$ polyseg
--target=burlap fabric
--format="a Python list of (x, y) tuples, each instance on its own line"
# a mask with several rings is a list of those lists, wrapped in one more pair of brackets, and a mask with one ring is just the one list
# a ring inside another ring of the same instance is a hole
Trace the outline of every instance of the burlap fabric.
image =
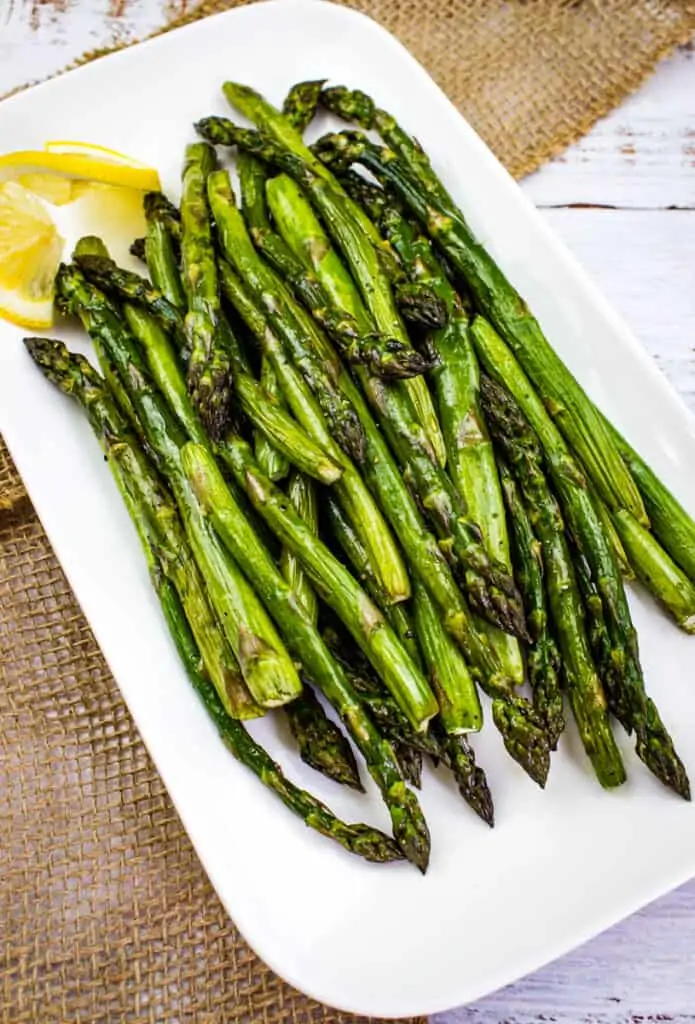
[[(238, 1024), (324, 1024), (352, 1019), (318, 1005), (281, 982), (250, 952), (226, 916), (204, 874), (117, 690), (5, 449), (0, 440), (0, 1015), (6, 1024), (94, 1024), (98, 1022)], [(695, 4), (673, 0), (575, 0), (571, 2), (532, 0), (366, 0), (355, 5), (384, 23), (415, 53), (515, 174), (525, 173), (579, 136), (642, 81), (660, 57), (695, 33)], [(229, 4), (212, 0), (186, 17), (220, 10)]]

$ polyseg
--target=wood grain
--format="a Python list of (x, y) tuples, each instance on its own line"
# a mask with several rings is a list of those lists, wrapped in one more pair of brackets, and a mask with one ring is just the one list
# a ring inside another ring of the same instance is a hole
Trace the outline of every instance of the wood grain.
[[(587, 137), (523, 183), (524, 189), (594, 277), (691, 408), (695, 407), (695, 52), (686, 48), (666, 61), (636, 95), (597, 125)], [(631, 1024), (660, 1021), (682, 1024), (695, 1021), (695, 881), (659, 901), (543, 970), (469, 1007), (437, 1016), (432, 1024)], [(117, 42), (140, 38), (164, 23), (186, 0), (17, 0), (0, 0), (0, 94), (57, 72), (87, 50), (97, 50)]]

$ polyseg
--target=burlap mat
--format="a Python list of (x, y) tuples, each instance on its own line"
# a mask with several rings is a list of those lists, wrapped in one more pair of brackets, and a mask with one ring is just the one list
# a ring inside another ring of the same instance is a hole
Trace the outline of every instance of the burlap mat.
[[(14, 468), (0, 440), (0, 1013), (6, 1024), (127, 1022), (313, 1024), (355, 1020), (319, 1006), (281, 982), (250, 952), (226, 916), (204, 874), (56, 560)], [(661, 56), (695, 32), (695, 4), (686, 2), (579, 0), (571, 2), (452, 0), (375, 0), (356, 4), (389, 27), (412, 49), (514, 173), (521, 175), (576, 138), (644, 79)], [(212, 0), (202, 7), (206, 14), (230, 5)]]

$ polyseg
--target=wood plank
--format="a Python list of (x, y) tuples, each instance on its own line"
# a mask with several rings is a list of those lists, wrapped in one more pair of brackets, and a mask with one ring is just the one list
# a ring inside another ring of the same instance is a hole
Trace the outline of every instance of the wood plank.
[(431, 1024), (603, 1024), (644, 1024), (657, 1021), (672, 1024), (691, 1024), (695, 1019), (695, 882), (691, 882), (641, 911), (560, 960), (475, 1004), (432, 1017)]
[(635, 334), (691, 408), (695, 412), (695, 360), (692, 355), (695, 332), (695, 211), (663, 211), (550, 209), (543, 211), (546, 217), (632, 328)]
[(683, 48), (660, 65), (656, 74), (642, 85), (639, 91), (595, 126), (587, 136), (526, 180), (524, 184), (527, 194), (538, 206), (562, 206), (572, 204), (591, 204), (640, 209), (695, 208), (695, 49)]

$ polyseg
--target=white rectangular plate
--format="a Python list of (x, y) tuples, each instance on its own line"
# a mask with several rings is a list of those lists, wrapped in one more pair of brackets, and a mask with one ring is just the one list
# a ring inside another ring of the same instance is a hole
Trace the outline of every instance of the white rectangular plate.
[[(329, 1005), (368, 1015), (397, 1016), (434, 1012), (475, 999), (556, 957), (695, 874), (695, 811), (654, 782), (624, 742), (630, 780), (618, 793), (603, 793), (593, 778), (572, 726), (554, 758), (546, 792), (539, 791), (507, 757), (491, 724), (474, 744), (495, 796), (497, 825), (491, 832), (463, 804), (448, 779), (428, 772), (422, 800), (434, 836), (431, 868), (424, 879), (408, 866), (372, 867), (344, 853), (294, 819), (222, 747), (182, 672), (160, 617), (135, 536), (104, 461), (80, 412), (41, 377), (22, 348), (21, 332), (0, 322), (0, 426), (51, 541), (213, 884), (231, 916), (258, 954), (291, 983)], [(324, 77), (368, 90), (420, 138), (476, 230), (538, 315), (552, 341), (583, 384), (691, 510), (695, 510), (695, 429), (692, 419), (631, 335), (497, 161), (414, 59), (377, 24), (345, 8), (301, 0), (252, 5), (203, 21), (89, 65), (0, 104), (0, 136), (4, 150), (39, 147), (50, 137), (85, 139), (123, 151), (159, 167), (165, 189), (177, 194), (182, 152), (197, 117), (226, 110), (219, 87), (227, 77), (250, 83), (278, 102), (297, 78)], [(680, 634), (645, 597), (631, 595), (648, 684), (691, 772), (695, 772), (695, 642)], [(345, 793), (291, 759), (276, 725), (264, 722), (253, 728), (289, 766), (292, 775), (348, 818), (388, 825), (373, 789), (365, 799)], [(67, 327), (56, 333), (87, 349)]]

